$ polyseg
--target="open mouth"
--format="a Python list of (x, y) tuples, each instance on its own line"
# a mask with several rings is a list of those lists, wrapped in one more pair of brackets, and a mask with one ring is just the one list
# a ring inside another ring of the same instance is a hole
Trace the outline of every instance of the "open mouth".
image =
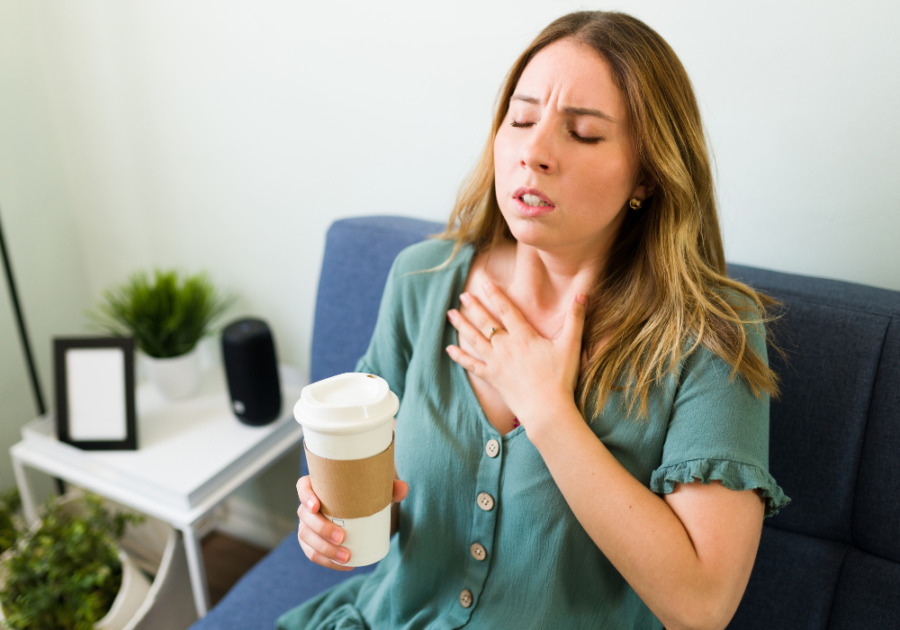
[(552, 207), (552, 204), (548, 203), (541, 198), (535, 195), (529, 194), (524, 194), (519, 197), (518, 198), (526, 205), (530, 207)]
[(521, 204), (519, 207), (523, 210), (529, 209), (550, 209), (555, 208), (555, 204), (537, 189), (523, 187), (516, 190), (513, 196), (515, 200)]

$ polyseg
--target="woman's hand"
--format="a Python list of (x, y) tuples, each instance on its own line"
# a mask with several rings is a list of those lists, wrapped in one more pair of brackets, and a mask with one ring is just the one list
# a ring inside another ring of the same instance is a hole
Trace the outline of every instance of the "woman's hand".
[[(545, 338), (532, 327), (503, 291), (491, 283), (485, 283), (484, 288), (492, 305), (499, 315), (499, 322), (475, 296), (465, 293), (460, 297), (468, 316), (453, 309), (447, 313), (452, 324), (478, 355), (479, 359), (452, 345), (446, 349), (451, 358), (467, 370), (493, 387), (530, 434), (555, 416), (560, 409), (574, 405), (574, 393), (581, 363), (581, 346), (587, 299), (583, 294), (577, 294), (570, 304), (560, 333), (553, 339)], [(498, 329), (492, 335), (491, 328)]]
[[(300, 520), (298, 528), (298, 540), (305, 554), (311, 561), (324, 567), (341, 571), (351, 571), (353, 567), (341, 566), (350, 560), (350, 551), (345, 547), (339, 546), (345, 541), (346, 535), (344, 530), (330, 521), (319, 513), (321, 503), (312, 489), (309, 475), (300, 478), (297, 483), (297, 490), (301, 505), (297, 513)], [(400, 503), (408, 494), (408, 483), (394, 479), (393, 484), (393, 503)]]

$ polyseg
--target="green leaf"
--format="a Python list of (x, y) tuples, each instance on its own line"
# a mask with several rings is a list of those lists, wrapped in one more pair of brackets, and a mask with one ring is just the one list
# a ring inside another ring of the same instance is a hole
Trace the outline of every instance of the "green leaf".
[(219, 294), (203, 273), (180, 279), (177, 271), (164, 271), (156, 269), (151, 280), (145, 272), (134, 273), (127, 282), (104, 291), (104, 301), (87, 315), (104, 330), (115, 335), (130, 335), (134, 337), (139, 348), (151, 357), (160, 358), (176, 357), (191, 351), (199, 340), (209, 332), (213, 323), (234, 302), (234, 296)]
[(45, 514), (38, 529), (25, 535), (3, 563), (7, 574), (5, 588), (0, 594), (0, 601), (7, 618), (7, 626), (14, 630), (45, 630), (49, 628), (64, 630), (89, 629), (107, 613), (121, 586), (121, 569), (116, 542), (127, 524), (140, 522), (142, 518), (134, 514), (109, 513), (98, 496), (87, 494), (76, 501), (64, 504), (51, 500), (45, 508)]

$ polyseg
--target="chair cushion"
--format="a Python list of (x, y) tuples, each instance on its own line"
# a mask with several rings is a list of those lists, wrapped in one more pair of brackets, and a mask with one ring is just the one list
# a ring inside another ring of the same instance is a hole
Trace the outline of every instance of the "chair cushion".
[(843, 563), (848, 548), (845, 544), (764, 526), (759, 553), (745, 595), (728, 630), (826, 630), (828, 622)]
[(829, 630), (851, 630), (897, 629), (900, 625), (900, 564), (852, 548), (848, 553), (842, 569), (829, 625)]
[[(900, 563), (900, 416), (900, 333), (900, 318), (894, 318), (886, 337), (874, 392), (858, 478), (853, 527), (853, 536), (855, 544), (865, 551)], [(900, 593), (900, 583), (895, 582), (895, 587)]]
[(349, 572), (334, 571), (315, 564), (305, 557), (295, 534), (291, 534), (246, 574), (238, 582), (205, 618), (192, 625), (190, 630), (273, 630), (277, 618), (287, 611), (332, 586), (352, 576), (373, 571), (377, 565), (357, 568)]

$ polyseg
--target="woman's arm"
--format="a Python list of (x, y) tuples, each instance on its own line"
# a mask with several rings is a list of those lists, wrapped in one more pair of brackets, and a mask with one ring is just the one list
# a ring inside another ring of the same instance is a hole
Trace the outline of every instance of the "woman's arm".
[(638, 481), (615, 459), (587, 425), (574, 405), (567, 411), (561, 410), (554, 422), (541, 425), (545, 430), (527, 434), (540, 453), (560, 490), (576, 517), (592, 539), (668, 630), (724, 628), (734, 615), (748, 582), (761, 535), (764, 503), (755, 491), (733, 492), (717, 482), (710, 484), (678, 484), (674, 492), (661, 498)]

